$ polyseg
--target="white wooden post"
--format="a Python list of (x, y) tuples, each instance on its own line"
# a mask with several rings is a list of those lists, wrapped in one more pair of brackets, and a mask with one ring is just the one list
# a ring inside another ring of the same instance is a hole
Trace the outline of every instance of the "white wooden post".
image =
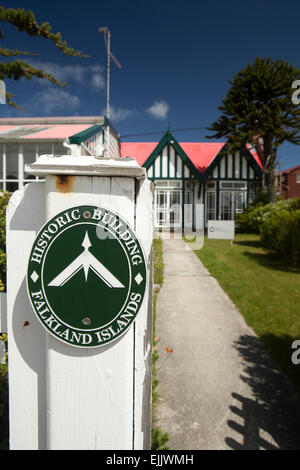
[(46, 373), (45, 350), (45, 332), (33, 313), (26, 290), (25, 274), (31, 247), (38, 231), (45, 221), (45, 208), (44, 183), (33, 183), (28, 185), (24, 191), (16, 191), (10, 198), (6, 216), (7, 235), (6, 239), (7, 259), (7, 315), (9, 346), (9, 393), (10, 449), (46, 449)]
[[(23, 195), (19, 190), (12, 196), (7, 213), (8, 301), (9, 370), (10, 390), (10, 449), (149, 449), (151, 433), (151, 355), (152, 333), (152, 281), (151, 270), (152, 230), (151, 189), (144, 171), (132, 159), (101, 160), (91, 157), (42, 157), (26, 169), (35, 176), (45, 176), (45, 182), (28, 185)], [(62, 342), (47, 333), (35, 317), (26, 292), (25, 279), (29, 254), (36, 235), (45, 222), (60, 212), (75, 206), (87, 204), (101, 206), (116, 212), (132, 226), (142, 243), (148, 265), (149, 277), (143, 304), (133, 325), (117, 341), (95, 349), (76, 348)]]

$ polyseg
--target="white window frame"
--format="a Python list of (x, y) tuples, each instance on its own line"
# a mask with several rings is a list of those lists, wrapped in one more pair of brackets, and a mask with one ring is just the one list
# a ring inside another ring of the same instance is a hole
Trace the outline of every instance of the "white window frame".
[(182, 188), (182, 181), (180, 180), (167, 180), (157, 181), (156, 179), (155, 183), (155, 187), (159, 189), (165, 189), (163, 188), (172, 189), (170, 188), (178, 189)]
[[(216, 194), (216, 190), (214, 189), (210, 189), (206, 191), (205, 198), (205, 208), (206, 222), (209, 220), (216, 220), (216, 203), (217, 199)], [(208, 202), (209, 198), (212, 198), (214, 203), (213, 204), (213, 208), (209, 208), (209, 206)]]
[(228, 191), (233, 190), (238, 190), (240, 191), (247, 190), (247, 182), (241, 181), (221, 181), (220, 184), (220, 190), (224, 190)]
[[(243, 212), (247, 206), (247, 191), (242, 189), (235, 190), (231, 189), (226, 189), (220, 190), (219, 197), (219, 206), (220, 220), (235, 220), (236, 215)], [(230, 206), (226, 210), (222, 208), (222, 199), (225, 193), (229, 194)], [(238, 194), (242, 197), (243, 207), (238, 209), (237, 210), (236, 195)], [(227, 214), (230, 217), (226, 217)]]

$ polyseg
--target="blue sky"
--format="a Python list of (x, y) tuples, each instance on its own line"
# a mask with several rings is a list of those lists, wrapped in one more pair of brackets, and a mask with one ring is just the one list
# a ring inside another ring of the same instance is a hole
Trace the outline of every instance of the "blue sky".
[[(0, 117), (35, 116), (93, 115), (104, 114), (106, 103), (106, 58), (103, 34), (98, 32), (99, 26), (109, 26), (112, 36), (112, 51), (122, 65), (121, 71), (112, 63), (111, 78), (111, 119), (124, 140), (158, 141), (169, 125), (178, 141), (205, 141), (208, 132), (205, 128), (218, 117), (218, 107), (228, 91), (228, 80), (236, 73), (257, 57), (281, 58), (300, 68), (300, 1), (256, 0), (209, 0), (154, 0), (60, 1), (12, 0), (0, 3), (6, 7), (32, 9), (38, 22), (49, 21), (54, 32), (60, 31), (63, 37), (71, 46), (91, 55), (88, 60), (64, 56), (50, 41), (38, 38), (31, 38), (8, 25), (3, 26), (5, 36), (1, 43), (2, 47), (13, 47), (35, 51), (41, 55), (29, 59), (36, 65), (52, 72), (57, 78), (67, 81), (69, 88), (60, 88), (40, 80), (6, 81), (7, 91), (17, 95), (16, 100), (25, 110), (19, 111), (0, 105)], [(285, 169), (300, 163), (300, 147), (284, 143), (278, 151)], [(124, 136), (143, 133), (148, 134), (129, 138)], [(176, 130), (200, 127), (191, 131)]]

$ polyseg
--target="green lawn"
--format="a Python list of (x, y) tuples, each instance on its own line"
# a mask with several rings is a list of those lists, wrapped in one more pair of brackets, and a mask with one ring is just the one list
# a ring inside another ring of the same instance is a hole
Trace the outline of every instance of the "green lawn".
[(154, 266), (154, 283), (162, 285), (163, 281), (163, 253), (162, 240), (161, 238), (157, 238), (153, 240), (154, 250), (154, 260), (153, 258)]
[(300, 268), (285, 266), (282, 262), (270, 258), (260, 246), (259, 237), (253, 234), (237, 234), (232, 248), (228, 240), (208, 240), (206, 237), (203, 249), (196, 251), (197, 255), (229, 296), (243, 315), (246, 321), (254, 330), (283, 371), (291, 380), (300, 392), (300, 366), (293, 365), (291, 361), (292, 350), (291, 345), (294, 339), (300, 339)]

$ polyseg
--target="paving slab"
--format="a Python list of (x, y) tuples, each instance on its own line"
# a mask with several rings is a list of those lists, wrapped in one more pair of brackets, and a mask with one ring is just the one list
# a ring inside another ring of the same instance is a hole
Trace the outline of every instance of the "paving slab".
[(164, 284), (158, 295), (156, 333), (160, 340), (157, 344), (160, 356), (157, 365), (160, 400), (158, 407), (158, 424), (162, 430), (170, 434), (170, 449), (191, 450), (201, 449), (210, 450), (248, 449), (300, 449), (300, 397), (268, 355), (259, 339), (249, 327), (236, 307), (194, 253), (187, 248), (183, 240), (163, 240), (164, 268)]

